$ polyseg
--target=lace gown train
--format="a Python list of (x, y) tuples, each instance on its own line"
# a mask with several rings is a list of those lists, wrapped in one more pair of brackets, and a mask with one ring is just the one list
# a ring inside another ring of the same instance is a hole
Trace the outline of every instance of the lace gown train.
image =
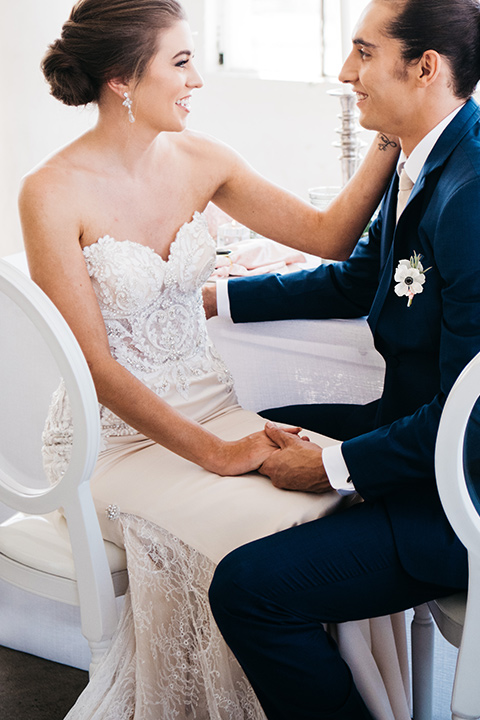
[[(335, 492), (320, 496), (278, 490), (256, 472), (239, 477), (218, 477), (183, 459), (141, 435), (106, 408), (101, 406), (102, 449), (91, 485), (104, 537), (126, 548), (130, 587), (115, 638), (91, 681), (67, 717), (76, 720), (264, 720), (263, 713), (243, 673), (216, 628), (208, 604), (208, 588), (216, 564), (228, 552), (243, 543), (332, 512), (345, 503)], [(106, 236), (82, 251), (104, 319), (113, 357), (173, 406), (224, 439), (237, 439), (262, 428), (265, 420), (238, 407), (230, 374), (208, 338), (200, 288), (212, 271), (216, 251), (203, 216), (197, 213), (179, 231), (166, 261), (147, 246)], [(339, 645), (350, 655), (355, 677), (377, 720), (408, 720), (402, 621), (399, 617), (345, 624), (338, 632)], [(53, 398), (44, 434), (44, 464), (52, 483), (62, 474), (68, 461), (72, 428), (68, 399), (61, 385)], [(373, 641), (379, 621), (389, 647)], [(330, 442), (311, 433), (312, 439)]]

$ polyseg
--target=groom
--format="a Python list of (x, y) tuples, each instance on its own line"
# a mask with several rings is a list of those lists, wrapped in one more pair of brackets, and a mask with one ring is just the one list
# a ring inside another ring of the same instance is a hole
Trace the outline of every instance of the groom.
[[(365, 501), (345, 511), (251, 543), (231, 553), (218, 566), (211, 588), (211, 606), (224, 637), (238, 658), (270, 720), (357, 720), (371, 718), (333, 641), (324, 631), (323, 624), (391, 614), (467, 587), (467, 555), (444, 515), (436, 488), (434, 470), (435, 440), (444, 400), (461, 370), (480, 349), (480, 109), (471, 97), (480, 75), (480, 6), (478, 0), (372, 0), (355, 29), (352, 49), (339, 78), (354, 87), (362, 126), (399, 136), (403, 152), (367, 241), (361, 241), (348, 261), (286, 276), (272, 276), (230, 281), (227, 288), (234, 321), (367, 316), (376, 346), (387, 362), (383, 397), (367, 406), (300, 406), (275, 410), (273, 417), (336, 437), (344, 442), (328, 451), (267, 424), (267, 432), (280, 448), (260, 469), (277, 487), (321, 493), (335, 488), (343, 492), (356, 490)], [(478, 438), (470, 445), (479, 452)]]

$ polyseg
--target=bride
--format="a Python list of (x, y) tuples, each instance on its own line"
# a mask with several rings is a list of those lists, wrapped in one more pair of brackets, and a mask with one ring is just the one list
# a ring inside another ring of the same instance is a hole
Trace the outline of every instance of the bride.
[[(193, 93), (203, 85), (194, 63), (194, 47), (184, 11), (176, 0), (80, 0), (43, 60), (43, 71), (53, 95), (67, 105), (98, 104), (98, 120), (92, 129), (44, 161), (24, 179), (20, 196), (20, 211), (31, 276), (61, 310), (80, 343), (92, 373), (100, 404), (103, 446), (91, 487), (104, 537), (126, 548), (130, 587), (117, 635), (90, 683), (68, 717), (121, 720), (220, 719), (263, 719), (263, 713), (241, 670), (220, 637), (209, 611), (207, 591), (216, 563), (238, 545), (333, 511), (343, 501), (335, 492), (319, 495), (281, 491), (255, 471), (275, 448), (263, 431), (263, 419), (238, 407), (231, 376), (208, 337), (200, 290), (214, 267), (215, 249), (203, 212), (209, 201), (262, 235), (321, 256), (346, 258), (377, 204), (396, 159), (396, 151), (373, 146), (353, 181), (325, 214), (259, 177), (237, 153), (212, 138), (186, 129)], [(72, 428), (68, 399), (61, 385), (54, 395), (44, 434), (44, 463), (52, 483), (68, 464)]]

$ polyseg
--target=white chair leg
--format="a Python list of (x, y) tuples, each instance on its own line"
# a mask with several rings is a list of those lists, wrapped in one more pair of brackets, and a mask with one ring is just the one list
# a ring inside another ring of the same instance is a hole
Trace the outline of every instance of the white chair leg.
[(480, 641), (480, 614), (478, 610), (478, 599), (480, 595), (480, 557), (469, 552), (469, 582), (465, 620), (460, 647), (458, 655), (452, 697), (452, 719), (457, 720), (475, 720), (480, 717), (480, 694), (478, 652)]
[(91, 661), (89, 667), (89, 675), (91, 679), (100, 661), (105, 653), (108, 649), (111, 642), (111, 637), (102, 641), (89, 641), (89, 646), (91, 653)]
[(414, 615), (411, 625), (412, 667), (413, 711), (413, 720), (432, 720), (433, 680), (434, 629), (434, 623), (428, 606), (425, 604), (414, 608)]

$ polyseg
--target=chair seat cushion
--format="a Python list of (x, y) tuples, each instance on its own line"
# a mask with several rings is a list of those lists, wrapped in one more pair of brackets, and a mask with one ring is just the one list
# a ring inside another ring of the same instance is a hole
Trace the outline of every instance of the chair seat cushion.
[(461, 592), (428, 603), (431, 612), (439, 629), (446, 640), (456, 647), (460, 646), (465, 618), (467, 592)]
[[(17, 513), (0, 525), (0, 553), (11, 559), (29, 567), (58, 576), (74, 580), (76, 575), (66, 520), (59, 512), (54, 512), (47, 515), (40, 516)], [(104, 541), (108, 561), (112, 573), (127, 569), (125, 551), (112, 543)]]

